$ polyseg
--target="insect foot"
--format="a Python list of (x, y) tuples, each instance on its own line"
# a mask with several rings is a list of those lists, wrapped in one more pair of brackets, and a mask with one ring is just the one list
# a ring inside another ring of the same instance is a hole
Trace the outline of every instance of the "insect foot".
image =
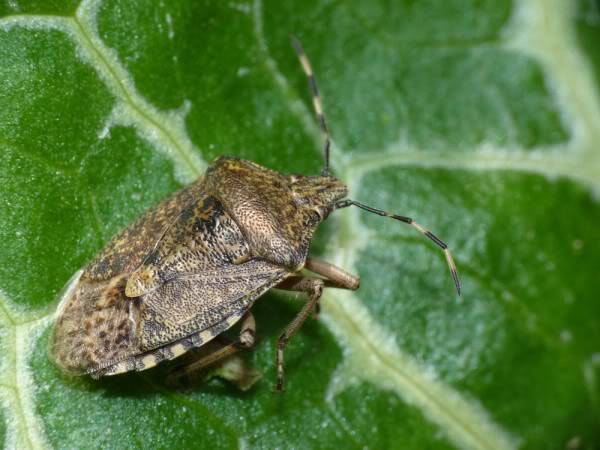
[(277, 379), (275, 391), (281, 393), (284, 389), (284, 351), (289, 341), (298, 331), (304, 322), (314, 310), (323, 292), (324, 282), (321, 278), (311, 278), (294, 276), (287, 279), (280, 285), (276, 288), (306, 293), (308, 296), (308, 300), (302, 309), (290, 324), (286, 328), (280, 336), (278, 340), (276, 357)]
[(240, 355), (235, 354), (226, 358), (223, 360), (203, 369), (195, 370), (189, 370), (185, 365), (174, 368), (164, 381), (166, 385), (181, 392), (188, 393), (192, 392), (193, 388), (214, 378), (219, 378), (233, 384), (237, 388), (242, 391), (246, 391), (253, 387), (262, 377), (262, 373), (249, 365)]

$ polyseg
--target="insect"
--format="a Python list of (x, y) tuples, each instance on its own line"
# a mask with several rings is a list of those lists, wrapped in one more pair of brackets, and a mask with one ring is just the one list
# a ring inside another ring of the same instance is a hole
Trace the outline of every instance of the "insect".
[[(284, 389), (284, 355), (287, 344), (317, 307), (324, 288), (359, 289), (359, 278), (334, 265), (308, 255), (313, 234), (318, 226), (334, 211), (352, 206), (411, 225), (444, 251), (459, 296), (460, 286), (454, 262), (446, 244), (410, 218), (385, 212), (347, 198), (347, 189), (343, 182), (331, 175), (329, 166), (330, 136), (312, 68), (299, 42), (293, 38), (292, 42), (308, 80), (315, 113), (324, 138), (324, 166), (321, 174), (315, 176), (283, 175), (252, 162), (230, 157), (222, 157), (213, 162), (203, 177), (165, 200), (113, 238), (103, 250), (83, 271), (61, 306), (50, 342), (51, 356), (59, 367), (71, 374), (99, 377), (147, 369), (211, 342), (211, 352), (181, 369), (182, 373), (192, 373), (231, 356), (240, 350), (253, 346), (255, 339), (255, 320), (252, 313), (253, 302), (272, 288), (305, 293), (308, 300), (278, 338), (276, 356), (276, 391)], [(239, 321), (241, 325), (237, 340), (215, 345), (215, 339)], [(303, 269), (312, 272), (313, 276), (304, 275)]]

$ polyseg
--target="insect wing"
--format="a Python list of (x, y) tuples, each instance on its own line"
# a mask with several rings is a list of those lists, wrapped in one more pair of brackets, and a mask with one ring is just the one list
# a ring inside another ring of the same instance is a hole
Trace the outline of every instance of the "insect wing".
[(224, 209), (222, 203), (214, 196), (205, 194), (183, 210), (138, 269), (129, 277), (127, 291), (138, 291), (140, 295), (131, 301), (140, 303), (133, 316), (136, 350), (131, 356), (116, 363), (112, 361), (104, 365), (103, 374), (113, 374), (133, 370), (144, 370), (157, 364), (161, 361), (179, 356), (191, 348), (203, 345), (236, 323), (251, 306), (254, 300), (290, 274), (287, 270), (269, 262), (249, 257), (250, 251), (245, 238), (236, 223)]
[(126, 294), (130, 297), (138, 297), (151, 292), (163, 284), (180, 276), (225, 268), (242, 259), (250, 259), (250, 248), (238, 225), (224, 209), (222, 203), (213, 195), (200, 191), (197, 199), (182, 209), (177, 217), (164, 232), (148, 252), (142, 264), (130, 275), (127, 283)]
[(274, 264), (261, 260), (252, 259), (247, 241), (236, 223), (225, 210), (221, 202), (213, 195), (205, 194), (182, 211), (178, 218), (164, 235), (139, 269), (134, 272), (128, 281), (128, 288), (141, 294), (141, 313), (140, 350), (150, 350), (191, 334), (217, 327), (202, 338), (203, 342), (228, 328), (244, 314), (255, 299), (290, 273)]
[[(177, 357), (192, 347), (201, 345), (231, 326), (248, 310), (254, 300), (289, 274), (286, 270), (265, 261), (243, 258), (250, 252), (244, 236), (217, 198), (202, 191), (202, 184), (197, 183), (164, 202), (117, 236), (102, 253), (85, 271), (57, 320), (51, 350), (59, 366), (72, 373), (111, 374), (148, 368), (163, 360)], [(135, 266), (125, 258), (121, 243), (125, 238), (137, 240), (131, 255), (137, 259)], [(139, 281), (135, 285), (142, 293), (132, 298), (125, 294), (133, 280)], [(147, 247), (144, 255), (139, 248), (143, 243)], [(143, 233), (149, 233), (155, 239), (151, 242)]]
[(169, 227), (180, 216), (181, 211), (197, 199), (204, 186), (204, 180), (200, 179), (189, 186), (175, 193), (155, 207), (147, 211), (141, 218), (113, 237), (107, 245), (83, 271), (75, 286), (71, 287), (62, 300), (50, 342), (50, 355), (57, 365), (67, 372), (73, 374), (83, 374), (106, 362), (123, 359), (136, 350), (131, 338), (135, 335), (135, 317), (139, 309), (136, 303), (127, 299), (124, 292), (128, 277), (144, 260), (150, 249), (154, 247)]
[(236, 323), (252, 305), (253, 301), (287, 276), (288, 272), (275, 265), (264, 261), (252, 260), (240, 265), (235, 265), (217, 270), (182, 276), (170, 281), (143, 298), (143, 309), (141, 318), (140, 349), (146, 351), (157, 348), (169, 343), (194, 334), (193, 346), (201, 346)]
[(174, 194), (153, 208), (149, 210), (140, 218), (115, 236), (111, 240), (89, 265), (85, 269), (81, 279), (96, 282), (102, 280), (107, 280), (124, 274), (128, 275), (141, 265), (148, 254), (149, 250), (153, 248), (185, 208), (194, 202), (203, 191), (204, 187), (203, 178), (199, 180)]

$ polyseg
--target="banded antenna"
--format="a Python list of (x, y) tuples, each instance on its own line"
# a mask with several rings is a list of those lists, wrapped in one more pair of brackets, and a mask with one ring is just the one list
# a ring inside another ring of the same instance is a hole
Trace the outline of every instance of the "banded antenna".
[(323, 149), (324, 165), (322, 172), (322, 176), (329, 176), (330, 172), (330, 166), (329, 162), (330, 156), (330, 144), (331, 140), (325, 117), (323, 110), (322, 103), (317, 86), (316, 79), (314, 75), (309, 61), (300, 43), (296, 38), (292, 36), (291, 41), (299, 59), (303, 69), (308, 79), (310, 92), (312, 97), (312, 101), (316, 116), (321, 130), (324, 136), (324, 145)]
[(357, 207), (372, 213), (385, 217), (389, 217), (412, 226), (442, 249), (446, 258), (447, 263), (459, 297), (461, 294), (461, 287), (455, 263), (446, 243), (445, 243), (432, 233), (416, 222), (411, 218), (404, 216), (393, 214), (382, 210), (376, 209), (353, 200), (346, 199), (339, 201), (335, 204), (335, 209), (340, 209), (352, 206), (357, 206)]
[[(292, 44), (297, 54), (303, 69), (308, 79), (313, 105), (318, 121), (321, 130), (324, 135), (324, 146), (323, 150), (324, 164), (322, 172), (322, 176), (329, 176), (330, 172), (329, 158), (330, 152), (330, 136), (323, 110), (321, 98), (317, 86), (316, 80), (309, 61), (300, 43), (293, 35), (291, 39)], [(335, 204), (335, 209), (342, 209), (350, 206), (354, 206), (375, 214), (397, 220), (412, 226), (443, 250), (456, 289), (459, 296), (461, 295), (461, 287), (457, 272), (456, 266), (450, 251), (446, 243), (445, 243), (432, 233), (416, 222), (411, 218), (391, 213), (371, 207), (353, 200), (346, 199), (340, 201)]]

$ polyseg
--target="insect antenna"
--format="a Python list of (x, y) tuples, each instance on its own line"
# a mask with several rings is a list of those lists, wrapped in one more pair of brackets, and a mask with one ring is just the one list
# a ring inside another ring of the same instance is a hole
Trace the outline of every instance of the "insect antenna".
[(322, 103), (317, 86), (316, 80), (309, 61), (300, 43), (296, 38), (292, 36), (291, 39), (292, 46), (294, 47), (303, 69), (308, 79), (313, 105), (318, 121), (320, 128), (324, 135), (324, 145), (323, 149), (324, 165), (322, 172), (322, 176), (328, 176), (330, 172), (329, 164), (330, 146), (330, 136), (322, 106)]
[(453, 258), (448, 247), (445, 243), (432, 233), (416, 222), (411, 218), (404, 216), (393, 214), (382, 210), (376, 209), (353, 200), (346, 199), (339, 201), (335, 204), (335, 209), (345, 208), (351, 206), (357, 206), (357, 207), (372, 213), (385, 217), (389, 217), (410, 225), (418, 230), (423, 235), (432, 241), (443, 250), (457, 291), (459, 296), (461, 295), (461, 287), (456, 268)]

